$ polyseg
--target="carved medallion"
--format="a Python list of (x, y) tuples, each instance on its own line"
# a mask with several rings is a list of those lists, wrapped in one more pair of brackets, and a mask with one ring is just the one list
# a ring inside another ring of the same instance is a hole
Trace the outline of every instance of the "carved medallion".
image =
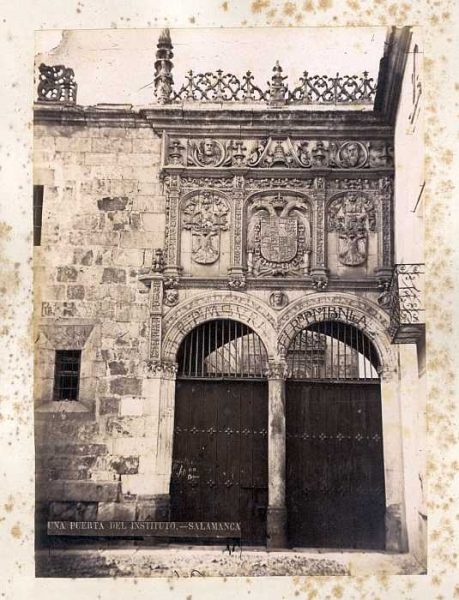
[(174, 306), (178, 303), (179, 297), (179, 293), (177, 289), (170, 288), (172, 289), (169, 289), (165, 290), (163, 299), (164, 303), (168, 306)]
[(368, 232), (376, 229), (375, 209), (372, 200), (365, 195), (358, 192), (350, 192), (332, 201), (328, 210), (328, 230), (338, 233), (338, 259), (345, 266), (356, 266), (364, 264), (367, 258)]
[(271, 307), (275, 310), (280, 310), (286, 306), (289, 302), (287, 295), (283, 292), (279, 290), (275, 290), (270, 296), (269, 301)]
[(186, 201), (183, 209), (182, 222), (183, 228), (191, 231), (192, 242), (191, 255), (194, 262), (201, 264), (211, 264), (217, 261), (220, 255), (220, 231), (228, 229), (228, 217), (229, 209), (226, 203), (219, 195), (208, 192), (202, 192), (198, 195), (194, 196)]
[(209, 138), (203, 140), (190, 143), (189, 162), (192, 165), (204, 167), (211, 166), (213, 167), (221, 165), (225, 156), (225, 150), (222, 144), (216, 140)]
[(248, 274), (254, 276), (297, 275), (307, 275), (309, 271), (309, 262), (311, 250), (310, 211), (309, 204), (305, 199), (278, 191), (276, 195), (265, 195), (252, 201), (248, 206), (247, 257)]

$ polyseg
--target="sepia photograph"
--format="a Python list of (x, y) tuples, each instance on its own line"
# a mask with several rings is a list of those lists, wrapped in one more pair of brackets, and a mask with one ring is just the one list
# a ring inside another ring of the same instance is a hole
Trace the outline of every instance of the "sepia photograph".
[(36, 31), (33, 94), (33, 304), (35, 495), (35, 573), (37, 578), (325, 576), (416, 575), (427, 574), (426, 385), (424, 230), (424, 131), (423, 30), (415, 26), (370, 27), (76, 29)]

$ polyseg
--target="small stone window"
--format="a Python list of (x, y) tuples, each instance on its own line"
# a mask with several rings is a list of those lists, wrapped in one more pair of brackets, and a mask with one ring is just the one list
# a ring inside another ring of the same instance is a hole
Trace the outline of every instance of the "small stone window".
[(44, 185), (33, 185), (33, 234), (34, 246), (41, 246), (42, 217), (43, 207)]
[(55, 357), (54, 391), (53, 398), (57, 401), (74, 401), (78, 400), (79, 388), (81, 358), (81, 350), (56, 350)]

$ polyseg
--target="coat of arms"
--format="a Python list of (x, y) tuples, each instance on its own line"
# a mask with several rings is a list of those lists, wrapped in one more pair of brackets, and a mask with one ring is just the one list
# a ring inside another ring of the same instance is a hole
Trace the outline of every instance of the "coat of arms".
[(335, 231), (338, 235), (338, 259), (344, 266), (358, 266), (364, 264), (367, 258), (368, 232), (376, 229), (375, 211), (372, 200), (365, 195), (354, 192), (350, 192), (330, 202), (328, 214), (328, 231)]
[(229, 209), (226, 203), (220, 196), (212, 194), (209, 192), (204, 192), (197, 196), (194, 196), (185, 203), (182, 220), (183, 228), (191, 231), (192, 241), (191, 255), (193, 260), (197, 263), (202, 264), (211, 264), (217, 261), (220, 255), (220, 231), (228, 229), (228, 221), (227, 217)]
[(249, 206), (247, 240), (247, 264), (249, 276), (307, 275), (309, 271), (309, 262), (311, 250), (310, 233), (310, 208), (308, 203), (304, 198), (297, 196), (282, 196), (279, 191), (276, 196), (270, 195), (255, 199)]

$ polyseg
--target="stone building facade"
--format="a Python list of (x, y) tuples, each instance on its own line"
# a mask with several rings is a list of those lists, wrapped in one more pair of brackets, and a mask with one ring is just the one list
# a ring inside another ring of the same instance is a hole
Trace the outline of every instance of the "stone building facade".
[[(379, 389), (381, 434), (372, 434), (381, 454), (384, 541), (374, 546), (395, 552), (411, 552), (425, 562), (425, 519), (423, 488), (423, 372), (423, 321), (420, 300), (421, 257), (399, 257), (404, 231), (420, 231), (419, 220), (412, 224), (404, 203), (418, 190), (406, 191), (396, 169), (410, 158), (404, 154), (405, 134), (421, 143), (420, 133), (400, 122), (400, 106), (419, 111), (411, 100), (413, 31), (393, 29), (375, 88), (324, 108), (288, 90), (280, 66), (275, 66), (268, 95), (254, 86), (243, 100), (220, 79), (218, 95), (202, 96), (199, 102), (172, 87), (172, 44), (167, 31), (159, 38), (156, 65), (156, 103), (142, 110), (122, 105), (78, 106), (73, 72), (42, 67), (34, 130), (34, 183), (43, 200), (40, 246), (35, 247), (36, 369), (35, 378), (36, 430), (37, 527), (42, 530), (47, 520), (167, 520), (174, 517), (174, 477), (185, 468), (192, 480), (199, 465), (177, 464), (177, 431), (193, 422), (178, 422), (175, 397), (181, 383), (210, 390), (211, 369), (201, 379), (181, 365), (192, 332), (204, 332), (189, 354), (191, 362), (207, 343), (206, 358), (223, 347), (235, 350), (256, 337), (263, 364), (258, 383), (267, 414), (261, 430), (266, 458), (264, 488), (256, 508), (268, 549), (292, 546), (289, 530), (290, 459), (294, 431), (288, 421), (289, 401), (297, 392), (289, 384), (291, 348), (302, 332), (312, 331), (329, 356), (331, 338), (345, 343), (353, 371), (348, 378)], [(73, 350), (78, 358), (78, 390), (76, 398), (56, 397), (57, 360)], [(335, 376), (306, 376), (343, 393), (347, 383), (333, 357), (328, 361)], [(220, 347), (210, 339), (236, 322), (234, 331)], [(372, 375), (357, 375), (359, 360)], [(373, 547), (344, 541), (337, 547)], [(199, 510), (184, 520), (205, 520)], [(216, 356), (213, 371), (222, 375), (223, 368)], [(303, 359), (318, 353), (306, 344)], [(363, 351), (351, 338), (362, 339)], [(410, 312), (405, 301), (411, 292)]]

